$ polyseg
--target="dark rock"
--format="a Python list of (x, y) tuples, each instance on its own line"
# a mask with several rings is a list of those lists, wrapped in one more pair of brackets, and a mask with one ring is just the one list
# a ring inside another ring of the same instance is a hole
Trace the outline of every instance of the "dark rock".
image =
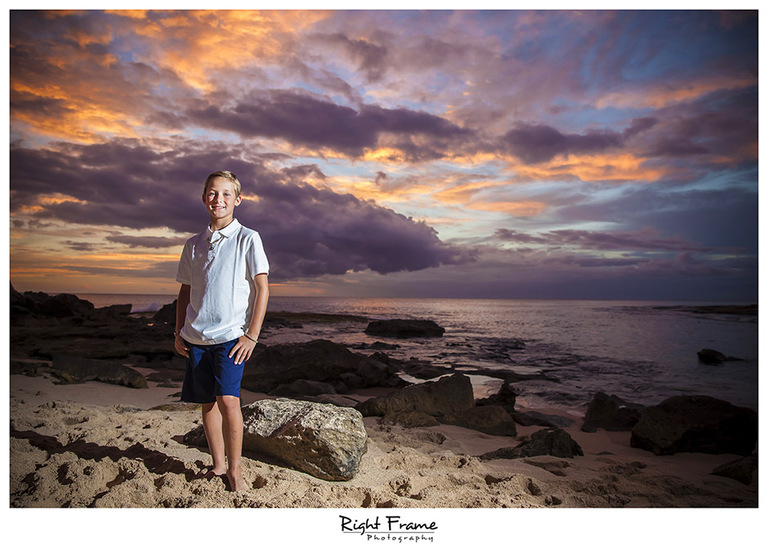
[(434, 321), (428, 320), (402, 319), (394, 319), (390, 320), (378, 320), (370, 322), (366, 328), (365, 333), (371, 335), (387, 337), (405, 338), (410, 337), (439, 337), (444, 334), (445, 329), (437, 325)]
[(438, 418), (472, 408), (474, 404), (474, 397), (470, 378), (462, 374), (458, 373), (435, 381), (412, 385), (380, 397), (372, 398), (361, 403), (356, 407), (365, 416), (383, 416), (389, 413), (405, 411), (420, 411)]
[(288, 397), (301, 396), (315, 396), (323, 394), (337, 394), (333, 386), (327, 383), (302, 379), (299, 379), (289, 384), (282, 384), (268, 394), (275, 396), (284, 396)]
[(172, 302), (163, 306), (154, 314), (153, 319), (155, 322), (164, 323), (175, 325), (176, 321), (176, 311), (177, 299)]
[(430, 415), (420, 411), (399, 411), (386, 414), (381, 420), (381, 424), (390, 425), (397, 425), (406, 428), (412, 428), (436, 426), (440, 424), (436, 418)]
[(742, 360), (735, 357), (727, 356), (715, 350), (709, 349), (701, 349), (697, 354), (698, 358), (701, 363), (706, 364), (714, 365), (721, 364), (727, 361), (737, 361)]
[(130, 314), (132, 309), (132, 304), (117, 304), (109, 306), (95, 309), (94, 313), (92, 314), (92, 318), (104, 320), (114, 318), (126, 316)]
[(750, 455), (719, 466), (713, 470), (711, 474), (731, 478), (745, 484), (750, 485), (753, 481), (754, 475), (758, 468), (758, 459), (757, 455)]
[(22, 295), (11, 286), (10, 299), (11, 307), (19, 314), (26, 314), (30, 313), (60, 318), (69, 317), (87, 318), (93, 316), (95, 308), (91, 302), (83, 300), (72, 294), (60, 294), (53, 296), (40, 292), (26, 292)]
[(492, 435), (516, 436), (517, 432), (515, 423), (508, 411), (501, 406), (486, 405), (469, 408), (446, 415), (441, 418), (442, 423), (468, 428)]
[(93, 315), (95, 310), (94, 305), (86, 300), (83, 300), (72, 294), (59, 294), (46, 300), (39, 305), (40, 312), (48, 316), (57, 317), (89, 317)]
[(645, 406), (627, 402), (616, 396), (599, 392), (594, 395), (587, 409), (581, 430), (587, 432), (596, 432), (598, 428), (610, 431), (627, 431), (632, 429), (640, 419)]
[(563, 427), (567, 427), (571, 426), (573, 422), (572, 420), (562, 416), (545, 414), (534, 411), (522, 412), (516, 411), (511, 414), (515, 422), (523, 426)]
[[(362, 350), (373, 350), (377, 351), (390, 350), (398, 349), (400, 346), (396, 344), (392, 344), (379, 341), (376, 341), (372, 343), (360, 343), (351, 347), (355, 349)], [(380, 355), (383, 353), (375, 353), (373, 356)]]
[(367, 435), (361, 415), (354, 409), (303, 401), (278, 399), (274, 400), (262, 400), (243, 407), (244, 428), (243, 449), (269, 455), (296, 469), (325, 480), (338, 481), (352, 479), (358, 471), (361, 459), (367, 448)]
[(750, 455), (756, 445), (758, 429), (757, 424), (757, 413), (749, 408), (737, 407), (727, 402), (706, 396), (678, 396), (667, 399), (657, 406), (648, 407), (637, 424), (632, 430), (630, 442), (632, 446), (651, 451), (657, 455), (673, 454), (678, 452), (731, 453), (742, 455)]
[(480, 457), (483, 461), (502, 458), (509, 459), (547, 455), (563, 458), (573, 458), (577, 456), (584, 456), (581, 448), (566, 431), (558, 428), (547, 428), (536, 432), (526, 441), (513, 448), (502, 448), (485, 454)]
[(270, 392), (282, 384), (289, 384), (300, 379), (335, 384), (344, 375), (344, 386), (350, 389), (373, 387), (395, 387), (405, 384), (388, 366), (374, 359), (351, 352), (342, 345), (325, 340), (314, 340), (306, 343), (287, 344), (264, 347), (248, 361), (242, 383), (242, 387), (255, 392)]
[(484, 399), (480, 399), (476, 401), (476, 405), (479, 406), (494, 405), (501, 406), (507, 410), (510, 414), (514, 413), (514, 407), (516, 403), (516, 392), (511, 387), (508, 381), (505, 380), (498, 392)]
[[(411, 356), (407, 361), (399, 360), (392, 358), (387, 359), (388, 364), (391, 368), (400, 370), (415, 378), (422, 379), (434, 379), (443, 376), (452, 371), (451, 369), (447, 368), (443, 365), (436, 365)], [(377, 353), (372, 357), (375, 357), (382, 353)]]
[(51, 371), (58, 372), (68, 382), (82, 382), (91, 380), (137, 388), (148, 388), (146, 377), (137, 371), (118, 363), (100, 360), (89, 359), (68, 355), (54, 355)]

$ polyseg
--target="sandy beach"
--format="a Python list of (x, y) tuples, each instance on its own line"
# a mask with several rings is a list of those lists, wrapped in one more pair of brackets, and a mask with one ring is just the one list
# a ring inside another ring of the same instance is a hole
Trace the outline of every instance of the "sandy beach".
[[(569, 459), (546, 456), (517, 459), (481, 461), (478, 456), (501, 447), (512, 447), (541, 427), (519, 427), (516, 438), (489, 435), (461, 427), (446, 425), (418, 428), (381, 425), (376, 417), (364, 418), (369, 443), (357, 476), (346, 482), (327, 482), (280, 465), (252, 453), (245, 453), (244, 474), (252, 489), (246, 492), (230, 492), (223, 481), (200, 479), (211, 459), (204, 449), (183, 444), (182, 437), (200, 423), (199, 411), (174, 402), (175, 388), (134, 389), (95, 382), (57, 386), (50, 378), (13, 375), (10, 381), (11, 457), (10, 494), (13, 507), (133, 507), (408, 508), (607, 507), (756, 507), (757, 482), (747, 485), (732, 479), (711, 475), (712, 469), (739, 457), (733, 455), (679, 454), (663, 457), (629, 446), (629, 432), (581, 432), (579, 418), (566, 430), (582, 448), (585, 456)], [(265, 397), (255, 393), (243, 392), (243, 404)], [(184, 409), (150, 409), (169, 403)], [(355, 393), (362, 401), (371, 393)]]
[[(271, 544), (356, 544), (386, 541), (461, 544), (502, 535), (544, 543), (594, 544), (593, 530), (622, 536), (624, 544), (645, 544), (649, 536), (642, 532), (625, 533), (636, 526), (662, 523), (667, 540), (677, 536), (713, 544), (752, 534), (758, 527), (758, 479), (755, 471), (749, 483), (711, 474), (714, 469), (741, 457), (734, 454), (679, 453), (664, 457), (630, 446), (630, 431), (581, 431), (586, 407), (532, 407), (519, 400), (514, 409), (562, 418), (560, 427), (577, 443), (584, 455), (569, 458), (541, 455), (510, 459), (484, 459), (483, 454), (523, 444), (544, 427), (517, 424), (515, 436), (494, 435), (450, 424), (406, 428), (372, 416), (361, 419), (368, 439), (355, 476), (347, 481), (325, 481), (260, 453), (244, 451), (243, 471), (250, 490), (233, 493), (222, 478), (203, 478), (212, 461), (206, 449), (183, 439), (201, 423), (199, 407), (178, 402), (183, 369), (166, 346), (171, 326), (150, 316), (89, 316), (87, 307), (79, 319), (23, 315), (11, 328), (11, 371), (9, 378), (9, 506), (17, 528), (37, 528), (36, 539), (77, 536), (81, 543), (135, 543), (135, 533), (113, 532), (123, 525), (123, 510), (82, 510), (86, 508), (139, 509), (142, 533), (156, 540), (220, 541), (219, 524), (233, 528), (242, 540)], [(263, 335), (264, 346), (290, 356), (291, 346), (310, 344), (343, 323), (362, 329), (366, 323), (355, 317), (272, 315), (273, 324)], [(61, 353), (104, 360), (130, 370), (141, 389), (93, 380), (77, 381), (54, 366)], [(403, 389), (384, 385), (392, 379), (382, 378), (380, 384), (335, 395), (335, 401), (348, 406)], [(373, 362), (331, 343), (332, 355), (349, 358), (361, 381)], [(392, 533), (383, 530), (390, 520), (436, 526), (434, 533)], [(281, 364), (282, 379), (318, 372), (322, 363), (293, 365)], [(201, 512), (193, 510), (156, 510), (152, 508), (214, 508), (215, 525), (198, 526)], [(408, 374), (436, 377), (440, 371), (422, 363), (397, 362), (394, 366), (413, 365)], [(37, 527), (37, 510), (13, 510), (17, 508), (66, 508), (82, 509), (45, 511), (51, 524)], [(277, 396), (243, 389), (241, 395), (243, 405)], [(486, 384), (473, 384), (475, 401), (491, 394)], [(659, 510), (661, 508), (742, 508), (742, 510)], [(555, 510), (508, 511), (503, 508), (559, 508)], [(652, 510), (598, 510), (594, 508), (643, 508)], [(274, 378), (254, 375), (267, 384)], [(249, 512), (226, 508), (259, 508)], [(289, 327), (298, 319), (304, 328)]]

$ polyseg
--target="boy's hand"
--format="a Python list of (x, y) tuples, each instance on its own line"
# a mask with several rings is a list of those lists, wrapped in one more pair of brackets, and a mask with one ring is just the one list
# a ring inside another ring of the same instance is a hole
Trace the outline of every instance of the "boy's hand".
[(177, 333), (175, 336), (174, 348), (179, 354), (185, 357), (189, 357), (189, 350), (183, 338)]
[(241, 336), (229, 355), (230, 358), (234, 357), (235, 364), (239, 365), (248, 360), (251, 356), (256, 344), (255, 342), (245, 336)]

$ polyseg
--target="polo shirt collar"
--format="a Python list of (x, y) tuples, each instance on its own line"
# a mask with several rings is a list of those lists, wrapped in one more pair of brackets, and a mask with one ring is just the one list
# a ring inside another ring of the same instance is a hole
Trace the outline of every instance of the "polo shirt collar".
[[(223, 236), (228, 238), (234, 235), (240, 229), (241, 225), (237, 219), (233, 219), (231, 223), (224, 228), (218, 231), (219, 234)], [(214, 233), (209, 223), (207, 230), (210, 234)]]

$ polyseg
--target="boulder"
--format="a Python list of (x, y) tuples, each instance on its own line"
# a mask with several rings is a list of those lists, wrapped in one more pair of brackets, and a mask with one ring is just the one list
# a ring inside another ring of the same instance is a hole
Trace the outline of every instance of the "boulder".
[(712, 349), (703, 349), (697, 352), (698, 359), (702, 364), (716, 365), (721, 364), (727, 361), (739, 361), (740, 359), (735, 357), (727, 356), (720, 352)]
[(440, 419), (443, 423), (468, 428), (492, 435), (516, 436), (517, 432), (515, 422), (507, 410), (501, 406), (497, 405), (488, 405), (469, 408), (446, 415)]
[(758, 468), (758, 459), (757, 455), (750, 455), (719, 466), (713, 470), (711, 474), (730, 478), (739, 481), (749, 486), (753, 481), (754, 475)]
[(699, 452), (715, 454), (728, 453), (750, 456), (756, 445), (758, 429), (757, 424), (757, 413), (749, 408), (737, 407), (725, 401), (706, 396), (677, 396), (667, 399), (658, 405), (648, 407), (632, 431), (630, 442), (632, 446), (651, 451), (657, 455), (663, 455), (681, 452)]
[(511, 414), (515, 422), (523, 426), (561, 427), (569, 427), (573, 424), (573, 420), (563, 416), (557, 415), (546, 414), (534, 411), (523, 412), (515, 411)]
[(594, 395), (587, 409), (581, 430), (585, 432), (596, 432), (598, 428), (610, 431), (629, 431), (636, 425), (641, 416), (645, 406), (638, 404), (627, 402), (616, 396), (607, 394), (603, 392), (599, 392)]
[(258, 401), (243, 407), (244, 430), (243, 445), (244, 450), (266, 454), (296, 469), (325, 480), (342, 481), (351, 479), (358, 471), (361, 459), (367, 448), (367, 434), (360, 413), (352, 408), (344, 408), (332, 405), (285, 399)]
[(177, 300), (172, 301), (174, 302), (165, 305), (160, 308), (153, 316), (153, 321), (160, 323), (165, 323), (175, 325), (176, 321), (176, 310)]
[(127, 316), (132, 312), (132, 304), (116, 304), (105, 307), (96, 308), (91, 318), (102, 320)]
[(366, 328), (365, 333), (370, 335), (377, 336), (402, 338), (415, 337), (439, 337), (443, 335), (446, 330), (430, 320), (402, 319), (393, 319), (391, 320), (379, 320), (371, 321)]
[(289, 384), (282, 384), (268, 394), (275, 396), (293, 397), (298, 396), (316, 396), (324, 394), (337, 394), (333, 386), (327, 383), (302, 379), (298, 379)]
[(93, 304), (87, 300), (83, 300), (72, 294), (60, 294), (51, 297), (39, 304), (39, 309), (41, 313), (45, 315), (59, 318), (66, 317), (89, 317), (94, 314), (95, 308)]
[(147, 380), (141, 373), (127, 366), (114, 362), (84, 358), (68, 355), (57, 354), (53, 356), (52, 371), (68, 382), (81, 382), (93, 380), (136, 388), (148, 388)]
[(419, 411), (438, 418), (472, 408), (474, 404), (474, 396), (470, 379), (465, 375), (457, 373), (440, 379), (440, 380), (411, 385), (383, 396), (369, 399), (359, 404), (356, 408), (365, 416), (383, 416), (389, 413)]
[(485, 454), (480, 457), (483, 461), (502, 458), (508, 459), (530, 457), (545, 455), (563, 458), (573, 458), (577, 456), (584, 456), (581, 448), (566, 431), (554, 427), (540, 430), (532, 434), (529, 439), (512, 448), (502, 448)]
[(10, 289), (10, 303), (12, 315), (18, 315), (32, 314), (60, 318), (70, 317), (89, 318), (94, 315), (95, 307), (91, 302), (79, 298), (71, 294), (60, 294), (52, 296), (42, 292), (26, 292), (22, 294), (15, 290), (11, 284)]
[(510, 414), (514, 413), (514, 407), (516, 403), (516, 393), (510, 386), (509, 381), (505, 380), (498, 392), (484, 399), (477, 400), (476, 405), (480, 406), (491, 405), (496, 405), (504, 407)]
[(386, 414), (381, 420), (381, 424), (388, 425), (394, 425), (401, 426), (405, 428), (412, 428), (436, 426), (440, 423), (435, 417), (420, 411), (398, 411)]
[(350, 351), (342, 345), (326, 340), (314, 340), (309, 342), (277, 345), (266, 347), (259, 345), (260, 350), (251, 357), (247, 364), (241, 387), (256, 392), (270, 392), (283, 384), (290, 384), (297, 380), (304, 380), (328, 383), (332, 384), (337, 392), (345, 392), (351, 389), (374, 387), (396, 387), (405, 383), (385, 363)]

